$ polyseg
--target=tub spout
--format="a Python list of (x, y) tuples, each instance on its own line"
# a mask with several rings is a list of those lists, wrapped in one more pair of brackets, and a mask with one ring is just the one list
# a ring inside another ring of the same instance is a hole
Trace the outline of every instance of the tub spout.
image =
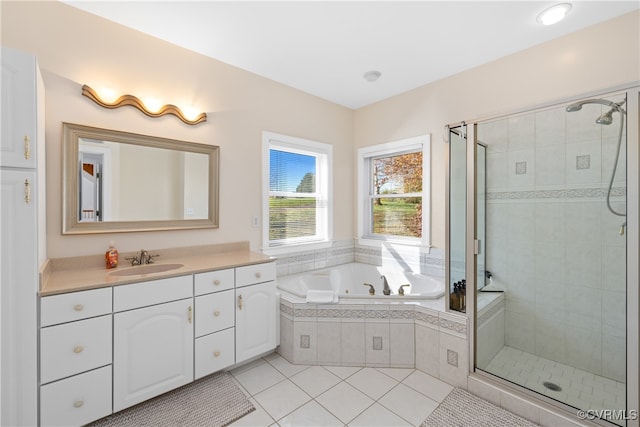
[(398, 292), (399, 295), (405, 295), (405, 291), (404, 288), (410, 286), (410, 284), (404, 284), (399, 287)]
[(387, 278), (383, 275), (382, 274), (381, 278), (383, 281), (383, 294), (385, 295), (389, 295), (391, 294), (391, 290), (388, 283)]
[(363, 286), (368, 286), (370, 287), (369, 292), (370, 295), (375, 295), (375, 289), (373, 285), (367, 283), (363, 283)]

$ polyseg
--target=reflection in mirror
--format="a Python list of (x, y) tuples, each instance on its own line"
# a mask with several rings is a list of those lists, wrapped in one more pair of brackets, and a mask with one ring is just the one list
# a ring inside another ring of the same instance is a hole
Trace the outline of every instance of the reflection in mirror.
[(217, 227), (218, 147), (94, 128), (65, 123), (63, 127), (64, 139), (64, 155), (65, 191), (63, 229), (65, 233), (95, 233), (102, 232)]

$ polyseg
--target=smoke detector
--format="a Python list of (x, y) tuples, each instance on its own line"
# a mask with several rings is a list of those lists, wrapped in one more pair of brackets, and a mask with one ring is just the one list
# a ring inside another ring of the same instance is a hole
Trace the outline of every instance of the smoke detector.
[(381, 72), (376, 70), (371, 70), (363, 74), (363, 78), (369, 82), (375, 82), (381, 76)]

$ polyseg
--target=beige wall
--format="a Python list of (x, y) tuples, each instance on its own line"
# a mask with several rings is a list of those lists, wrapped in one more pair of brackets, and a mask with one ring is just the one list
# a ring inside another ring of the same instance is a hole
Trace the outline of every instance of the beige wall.
[[(96, 253), (105, 251), (112, 238), (120, 251), (222, 243), (249, 240), (253, 249), (259, 249), (261, 244), (260, 228), (251, 228), (251, 215), (261, 216), (261, 131), (266, 130), (333, 144), (335, 176), (334, 235), (337, 239), (353, 238), (352, 206), (353, 196), (351, 166), (353, 162), (352, 130), (353, 114), (351, 110), (131, 30), (58, 2), (2, 2), (1, 6), (1, 37), (2, 45), (33, 53), (38, 57), (46, 87), (47, 247), (50, 258)], [(74, 236), (62, 236), (61, 231), (61, 122), (69, 122), (220, 146), (220, 229), (213, 230), (177, 231)], [(152, 120), (130, 106), (110, 111), (100, 107), (81, 95), (81, 84), (112, 87), (141, 97), (150, 96), (163, 99), (165, 103), (192, 104), (209, 114), (208, 122), (194, 126), (187, 126), (172, 116)]]
[(444, 155), (446, 146), (443, 142), (445, 125), (514, 112), (557, 100), (579, 96), (640, 80), (640, 14), (635, 12), (532, 48), (357, 110), (354, 116), (354, 142), (355, 148), (427, 133), (432, 134), (432, 217), (432, 245), (444, 249), (445, 231), (445, 172)]
[[(2, 6), (2, 44), (34, 53), (39, 59), (46, 85), (47, 198), (48, 256), (52, 258), (102, 252), (113, 238), (121, 251), (174, 246), (185, 246), (248, 240), (254, 250), (261, 246), (260, 228), (251, 228), (251, 215), (261, 215), (261, 130), (267, 130), (329, 143), (334, 145), (334, 238), (341, 239), (355, 238), (355, 167), (355, 148), (427, 133), (432, 134), (432, 245), (444, 248), (444, 125), (451, 123), (508, 113), (556, 100), (579, 96), (640, 80), (639, 13), (633, 13), (589, 28), (355, 111), (350, 110), (153, 38), (56, 2), (4, 2)], [(61, 236), (61, 125), (62, 121), (217, 145), (221, 148), (220, 230), (128, 233), (114, 235)], [(82, 83), (96, 86), (107, 85), (135, 95), (161, 97), (167, 102), (192, 104), (209, 113), (209, 122), (192, 127), (183, 124), (173, 117), (150, 119), (133, 109), (104, 110), (79, 94)]]

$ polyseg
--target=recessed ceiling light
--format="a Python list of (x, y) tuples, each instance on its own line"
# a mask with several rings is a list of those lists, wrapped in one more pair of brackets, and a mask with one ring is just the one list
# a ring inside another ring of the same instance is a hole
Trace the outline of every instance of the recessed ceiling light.
[(376, 70), (372, 70), (363, 74), (364, 79), (370, 82), (374, 82), (381, 76), (381, 72), (380, 72)]
[(550, 7), (541, 12), (537, 17), (537, 22), (543, 25), (552, 25), (564, 19), (572, 8), (572, 5), (569, 3), (561, 3)]

